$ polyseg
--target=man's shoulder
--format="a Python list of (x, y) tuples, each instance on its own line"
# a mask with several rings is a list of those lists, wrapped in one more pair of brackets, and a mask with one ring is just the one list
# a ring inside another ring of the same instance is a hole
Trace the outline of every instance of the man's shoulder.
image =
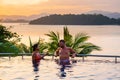
[(72, 50), (72, 48), (71, 47), (67, 47), (68, 50)]
[(58, 51), (62, 49), (59, 47), (55, 50)]
[(71, 47), (67, 47), (68, 50), (73, 53), (75, 52)]

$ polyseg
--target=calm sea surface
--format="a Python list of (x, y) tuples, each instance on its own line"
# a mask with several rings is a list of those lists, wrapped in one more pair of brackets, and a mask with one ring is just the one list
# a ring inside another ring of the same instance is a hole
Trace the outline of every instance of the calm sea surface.
[[(88, 41), (88, 42), (92, 42), (92, 43), (97, 45), (101, 47), (102, 49), (102, 51), (95, 51), (91, 53), (94, 54), (111, 54), (120, 55), (120, 26), (116, 25), (76, 25), (78, 26), (74, 25), (67, 25), (68, 28), (70, 32), (73, 36), (78, 33), (86, 33), (91, 37)], [(62, 40), (63, 36), (62, 38), (63, 34), (63, 27), (67, 26), (65, 25), (30, 25), (26, 23), (27, 24), (17, 23), (0, 23), (6, 26), (13, 26), (13, 28), (11, 29), (13, 32), (17, 32), (20, 35), (22, 35), (21, 39), (22, 37), (22, 40), (20, 41), (28, 45), (29, 45), (29, 35), (31, 38), (33, 43), (38, 41), (39, 37), (43, 39), (45, 39), (45, 41), (47, 41), (50, 39), (44, 34), (49, 33), (49, 31), (59, 32)]]

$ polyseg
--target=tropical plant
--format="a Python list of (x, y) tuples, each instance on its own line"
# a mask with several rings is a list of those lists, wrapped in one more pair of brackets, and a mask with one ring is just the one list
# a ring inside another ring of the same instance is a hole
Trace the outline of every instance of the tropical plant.
[(18, 34), (14, 32), (14, 33), (9, 30), (13, 27), (8, 27), (8, 28), (2, 25), (0, 25), (0, 53), (16, 53), (20, 52), (20, 49), (16, 46), (19, 41), (20, 43), (20, 39), (21, 39), (19, 35)]
[(9, 27), (8, 28), (2, 25), (0, 25), (0, 42), (4, 42), (12, 40), (16, 41), (16, 39), (21, 39), (19, 38), (20, 36), (16, 33), (14, 31), (14, 33), (9, 30), (12, 28), (11, 26)]
[(79, 47), (82, 48), (82, 49), (79, 54), (88, 54), (95, 50), (101, 51), (100, 50), (102, 49), (100, 47), (95, 45), (91, 43), (85, 43)]
[(20, 50), (21, 53), (29, 53), (29, 49), (28, 46), (24, 45), (26, 44), (21, 43), (16, 45)]
[(40, 53), (48, 52), (47, 51), (47, 49), (48, 47), (46, 42), (44, 42), (44, 39), (39, 38), (39, 42), (38, 40), (39, 45), (39, 49)]
[(73, 36), (69, 33), (69, 31), (67, 27), (62, 28), (65, 29), (63, 31), (65, 32), (63, 34), (65, 35), (63, 36), (65, 41), (66, 41), (66, 45), (68, 46), (72, 46), (73, 44), (72, 45), (73, 40)]
[[(40, 38), (39, 39), (37, 43), (39, 44), (39, 49), (40, 53), (41, 53), (45, 52), (43, 51), (47, 49), (47, 43), (43, 41), (45, 40)], [(32, 49), (33, 44), (30, 37), (29, 36), (30, 47), (29, 48), (29, 52), (32, 53), (33, 51), (33, 47)]]
[(29, 41), (30, 45), (29, 48), (29, 52), (32, 53), (33, 51), (32, 46), (33, 46), (30, 36), (29, 37)]
[[(95, 45), (91, 43), (87, 43), (86, 41), (91, 37), (84, 33), (79, 33), (75, 35), (75, 37), (72, 36), (69, 32), (68, 28), (66, 27), (63, 28), (64, 31), (63, 36), (67, 46), (72, 48), (73, 49), (78, 53), (81, 54), (88, 54), (92, 52), (94, 50), (101, 50), (101, 48), (100, 47)], [(48, 51), (52, 52), (53, 54), (56, 49), (57, 49), (59, 40), (60, 40), (59, 33), (58, 32), (56, 33), (52, 31), (48, 34), (44, 34), (47, 35), (49, 38), (50, 36), (50, 42), (48, 44), (49, 46)]]
[(50, 31), (49, 34), (44, 34), (50, 37), (50, 42), (48, 44), (48, 49), (49, 53), (53, 53), (57, 48), (58, 47), (58, 43), (60, 39), (59, 33), (57, 31), (56, 33), (52, 31)]
[(20, 50), (17, 46), (10, 42), (6, 42), (4, 43), (0, 43), (0, 53), (15, 53), (16, 54), (20, 52)]
[(52, 53), (53, 54), (58, 47), (58, 43), (60, 39), (59, 33), (57, 31), (56, 33), (52, 31), (51, 30), (48, 34), (44, 34), (49, 37), (50, 41), (51, 42), (46, 43), (48, 44), (48, 49), (49, 53)]

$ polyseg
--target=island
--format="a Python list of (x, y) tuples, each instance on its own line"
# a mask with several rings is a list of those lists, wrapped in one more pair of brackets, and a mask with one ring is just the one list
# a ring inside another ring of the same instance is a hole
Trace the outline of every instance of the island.
[(65, 15), (58, 14), (54, 14), (52, 15), (46, 16), (33, 20), (29, 22), (29, 24), (40, 25), (120, 25), (120, 18), (116, 19), (114, 18), (110, 18), (106, 16), (99, 14), (81, 14), (77, 15), (73, 14), (63, 14)]

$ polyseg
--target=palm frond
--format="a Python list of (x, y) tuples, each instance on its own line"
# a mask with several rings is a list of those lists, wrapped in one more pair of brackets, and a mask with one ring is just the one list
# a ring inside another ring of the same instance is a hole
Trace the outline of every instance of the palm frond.
[(95, 50), (99, 51), (102, 50), (100, 47), (95, 45), (91, 43), (87, 43), (79, 47), (82, 48), (83, 48), (80, 52), (79, 54), (88, 54)]
[(29, 39), (30, 47), (30, 52), (31, 54), (33, 50), (32, 47), (32, 42), (30, 37), (29, 35)]
[(26, 47), (26, 45), (22, 43), (17, 45), (19, 49), (20, 49), (22, 53), (29, 53), (29, 49), (27, 45)]
[[(84, 33), (78, 33), (77, 36), (76, 34), (74, 39), (73, 37), (70, 33), (67, 27), (64, 27), (63, 29), (64, 33), (63, 34), (64, 36), (63, 37), (65, 41), (67, 46), (73, 48), (76, 52), (81, 53), (87, 54), (90, 53), (95, 50), (99, 50), (98, 51), (102, 49), (100, 47), (95, 45), (91, 43), (86, 43), (86, 41), (91, 37)], [(57, 33), (56, 33), (52, 31), (50, 32), (48, 33), (50, 34), (44, 34), (46, 35), (50, 38), (51, 42), (48, 43), (48, 51), (53, 53), (57, 48), (58, 46), (59, 39), (60, 39), (58, 31)]]
[(78, 48), (80, 45), (81, 44), (88, 40), (89, 38), (90, 37), (86, 35), (88, 34), (81, 33), (77, 33), (79, 34), (75, 35), (75, 37), (72, 47), (74, 49)]
[(69, 31), (67, 27), (62, 28), (64, 29), (64, 40), (66, 41), (66, 45), (70, 47), (72, 46), (72, 39), (73, 41), (72, 37), (73, 38), (71, 34), (70, 35)]
[(52, 53), (54, 53), (54, 52), (57, 48), (58, 47), (58, 43), (60, 39), (59, 33), (57, 31), (56, 33), (52, 31), (50, 31), (49, 34), (44, 34), (49, 37), (50, 37), (50, 41), (51, 40), (48, 44), (48, 51)]
[(60, 37), (59, 38), (59, 33), (58, 32), (56, 33), (52, 31), (50, 31), (49, 34), (44, 34), (48, 36), (49, 36), (51, 41), (58, 42)]

